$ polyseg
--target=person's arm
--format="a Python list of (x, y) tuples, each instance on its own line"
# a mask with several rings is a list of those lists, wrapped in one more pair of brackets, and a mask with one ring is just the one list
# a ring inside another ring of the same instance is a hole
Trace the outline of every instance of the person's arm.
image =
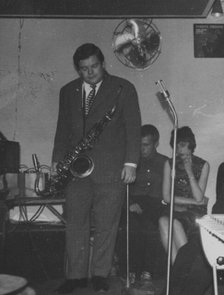
[[(204, 195), (207, 183), (208, 176), (209, 172), (209, 164), (206, 162), (203, 167), (201, 175), (199, 181), (197, 182), (195, 178), (190, 179), (190, 183), (193, 195), (193, 198), (187, 198), (180, 196), (175, 196), (174, 202), (178, 205), (200, 205), (205, 204), (207, 203), (207, 199)], [(170, 203), (171, 185), (171, 168), (168, 161), (165, 162), (164, 168), (163, 189), (163, 199), (166, 203)]]
[[(127, 184), (132, 183), (135, 181), (136, 177), (136, 167), (135, 167), (131, 165), (125, 164), (122, 170), (121, 177), (121, 178), (124, 182), (125, 183)], [(136, 166), (138, 165), (136, 164), (135, 164)]]
[[(140, 110), (138, 102), (138, 96), (135, 87), (129, 83), (124, 90), (125, 94), (123, 103), (123, 111), (124, 119), (126, 134), (126, 153), (124, 166), (122, 170), (121, 178), (126, 184), (131, 183), (135, 181), (136, 175), (136, 169), (140, 155), (140, 147), (141, 137), (140, 133), (141, 127), (141, 119)], [(131, 165), (128, 164), (131, 163)]]
[(189, 198), (177, 196), (175, 196), (175, 204), (180, 205), (207, 205), (208, 201), (208, 198), (204, 196), (202, 200), (200, 202), (195, 200), (194, 198)]
[(195, 178), (192, 167), (192, 157), (193, 156), (189, 155), (183, 160), (185, 170), (188, 176), (190, 183), (192, 193), (194, 200), (198, 203), (199, 203), (203, 200), (207, 184), (208, 177), (209, 173), (209, 165), (206, 161), (202, 169), (202, 171), (199, 179), (198, 182)]
[(142, 214), (143, 211), (141, 207), (138, 203), (134, 203), (130, 205), (129, 208), (130, 212), (134, 212), (138, 214)]
[(164, 165), (163, 180), (162, 190), (163, 198), (164, 202), (169, 203), (170, 203), (171, 195), (171, 168), (169, 162), (169, 160), (167, 160)]

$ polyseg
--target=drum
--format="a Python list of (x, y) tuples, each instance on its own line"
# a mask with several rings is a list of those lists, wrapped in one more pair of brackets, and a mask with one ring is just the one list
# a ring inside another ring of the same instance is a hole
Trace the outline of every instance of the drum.
[(17, 294), (17, 290), (19, 295), (20, 290), (22, 293), (23, 288), (25, 289), (27, 284), (27, 280), (24, 278), (16, 276), (14, 276), (6, 274), (0, 274), (0, 295), (5, 295), (14, 292), (13, 294)]

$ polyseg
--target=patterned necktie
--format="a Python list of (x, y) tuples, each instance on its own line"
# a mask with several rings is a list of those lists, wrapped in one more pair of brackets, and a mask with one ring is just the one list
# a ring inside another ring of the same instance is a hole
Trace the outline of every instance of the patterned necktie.
[(96, 85), (94, 84), (89, 86), (92, 88), (87, 98), (86, 99), (85, 109), (85, 113), (87, 116), (91, 107), (95, 96), (96, 90)]

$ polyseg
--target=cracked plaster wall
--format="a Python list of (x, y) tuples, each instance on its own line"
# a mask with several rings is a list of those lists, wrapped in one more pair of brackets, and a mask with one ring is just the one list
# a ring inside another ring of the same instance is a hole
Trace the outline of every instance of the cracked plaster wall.
[(158, 89), (154, 82), (162, 78), (170, 93), (179, 121), (179, 126), (189, 125), (195, 133), (197, 141), (197, 147), (195, 153), (209, 161), (211, 169), (206, 195), (214, 202), (215, 194), (215, 183), (218, 166), (224, 159), (224, 82), (224, 59), (218, 58), (194, 58), (193, 45), (193, 23), (208, 23), (208, 20), (186, 19), (156, 19), (152, 21), (157, 25), (162, 37), (162, 47), (160, 56), (147, 70), (139, 71), (127, 68), (116, 59), (112, 49), (112, 34), (115, 28), (121, 20), (109, 20), (37, 19), (0, 19), (0, 131), (10, 140), (19, 141), (21, 146), (21, 164), (32, 167), (32, 154), (36, 153), (41, 164), (50, 165), (58, 110), (58, 96), (60, 87), (77, 76), (72, 63), (72, 56), (77, 46), (85, 42), (93, 42), (100, 46), (106, 56), (106, 66), (109, 72), (126, 78), (135, 84), (139, 97), (143, 123), (150, 123), (157, 126), (161, 135), (159, 151), (171, 156), (171, 150), (169, 146), (170, 133), (173, 127), (172, 121), (157, 96)]

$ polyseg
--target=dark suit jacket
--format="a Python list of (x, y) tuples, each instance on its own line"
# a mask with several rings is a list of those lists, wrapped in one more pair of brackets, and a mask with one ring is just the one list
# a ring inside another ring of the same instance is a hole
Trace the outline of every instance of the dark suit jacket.
[(215, 214), (224, 214), (224, 162), (223, 162), (219, 165), (218, 169), (216, 183), (216, 201), (212, 208), (212, 213)]
[[(120, 180), (123, 164), (127, 162), (138, 163), (140, 151), (140, 132), (141, 122), (140, 113), (137, 95), (135, 88), (131, 83), (124, 79), (105, 73), (104, 79), (98, 91), (90, 111), (86, 120), (86, 129), (87, 131), (110, 110), (118, 100), (116, 111), (111, 121), (105, 126), (103, 131), (98, 140), (94, 145), (92, 150), (85, 152), (93, 158), (95, 166), (91, 176), (96, 182), (108, 182)], [(63, 87), (60, 92), (60, 100), (59, 113), (54, 145), (52, 161), (58, 162), (63, 159), (66, 153), (72, 149), (80, 140), (83, 136), (83, 120), (82, 97), (82, 80), (79, 78), (72, 81)], [(117, 96), (120, 86), (122, 91)]]

